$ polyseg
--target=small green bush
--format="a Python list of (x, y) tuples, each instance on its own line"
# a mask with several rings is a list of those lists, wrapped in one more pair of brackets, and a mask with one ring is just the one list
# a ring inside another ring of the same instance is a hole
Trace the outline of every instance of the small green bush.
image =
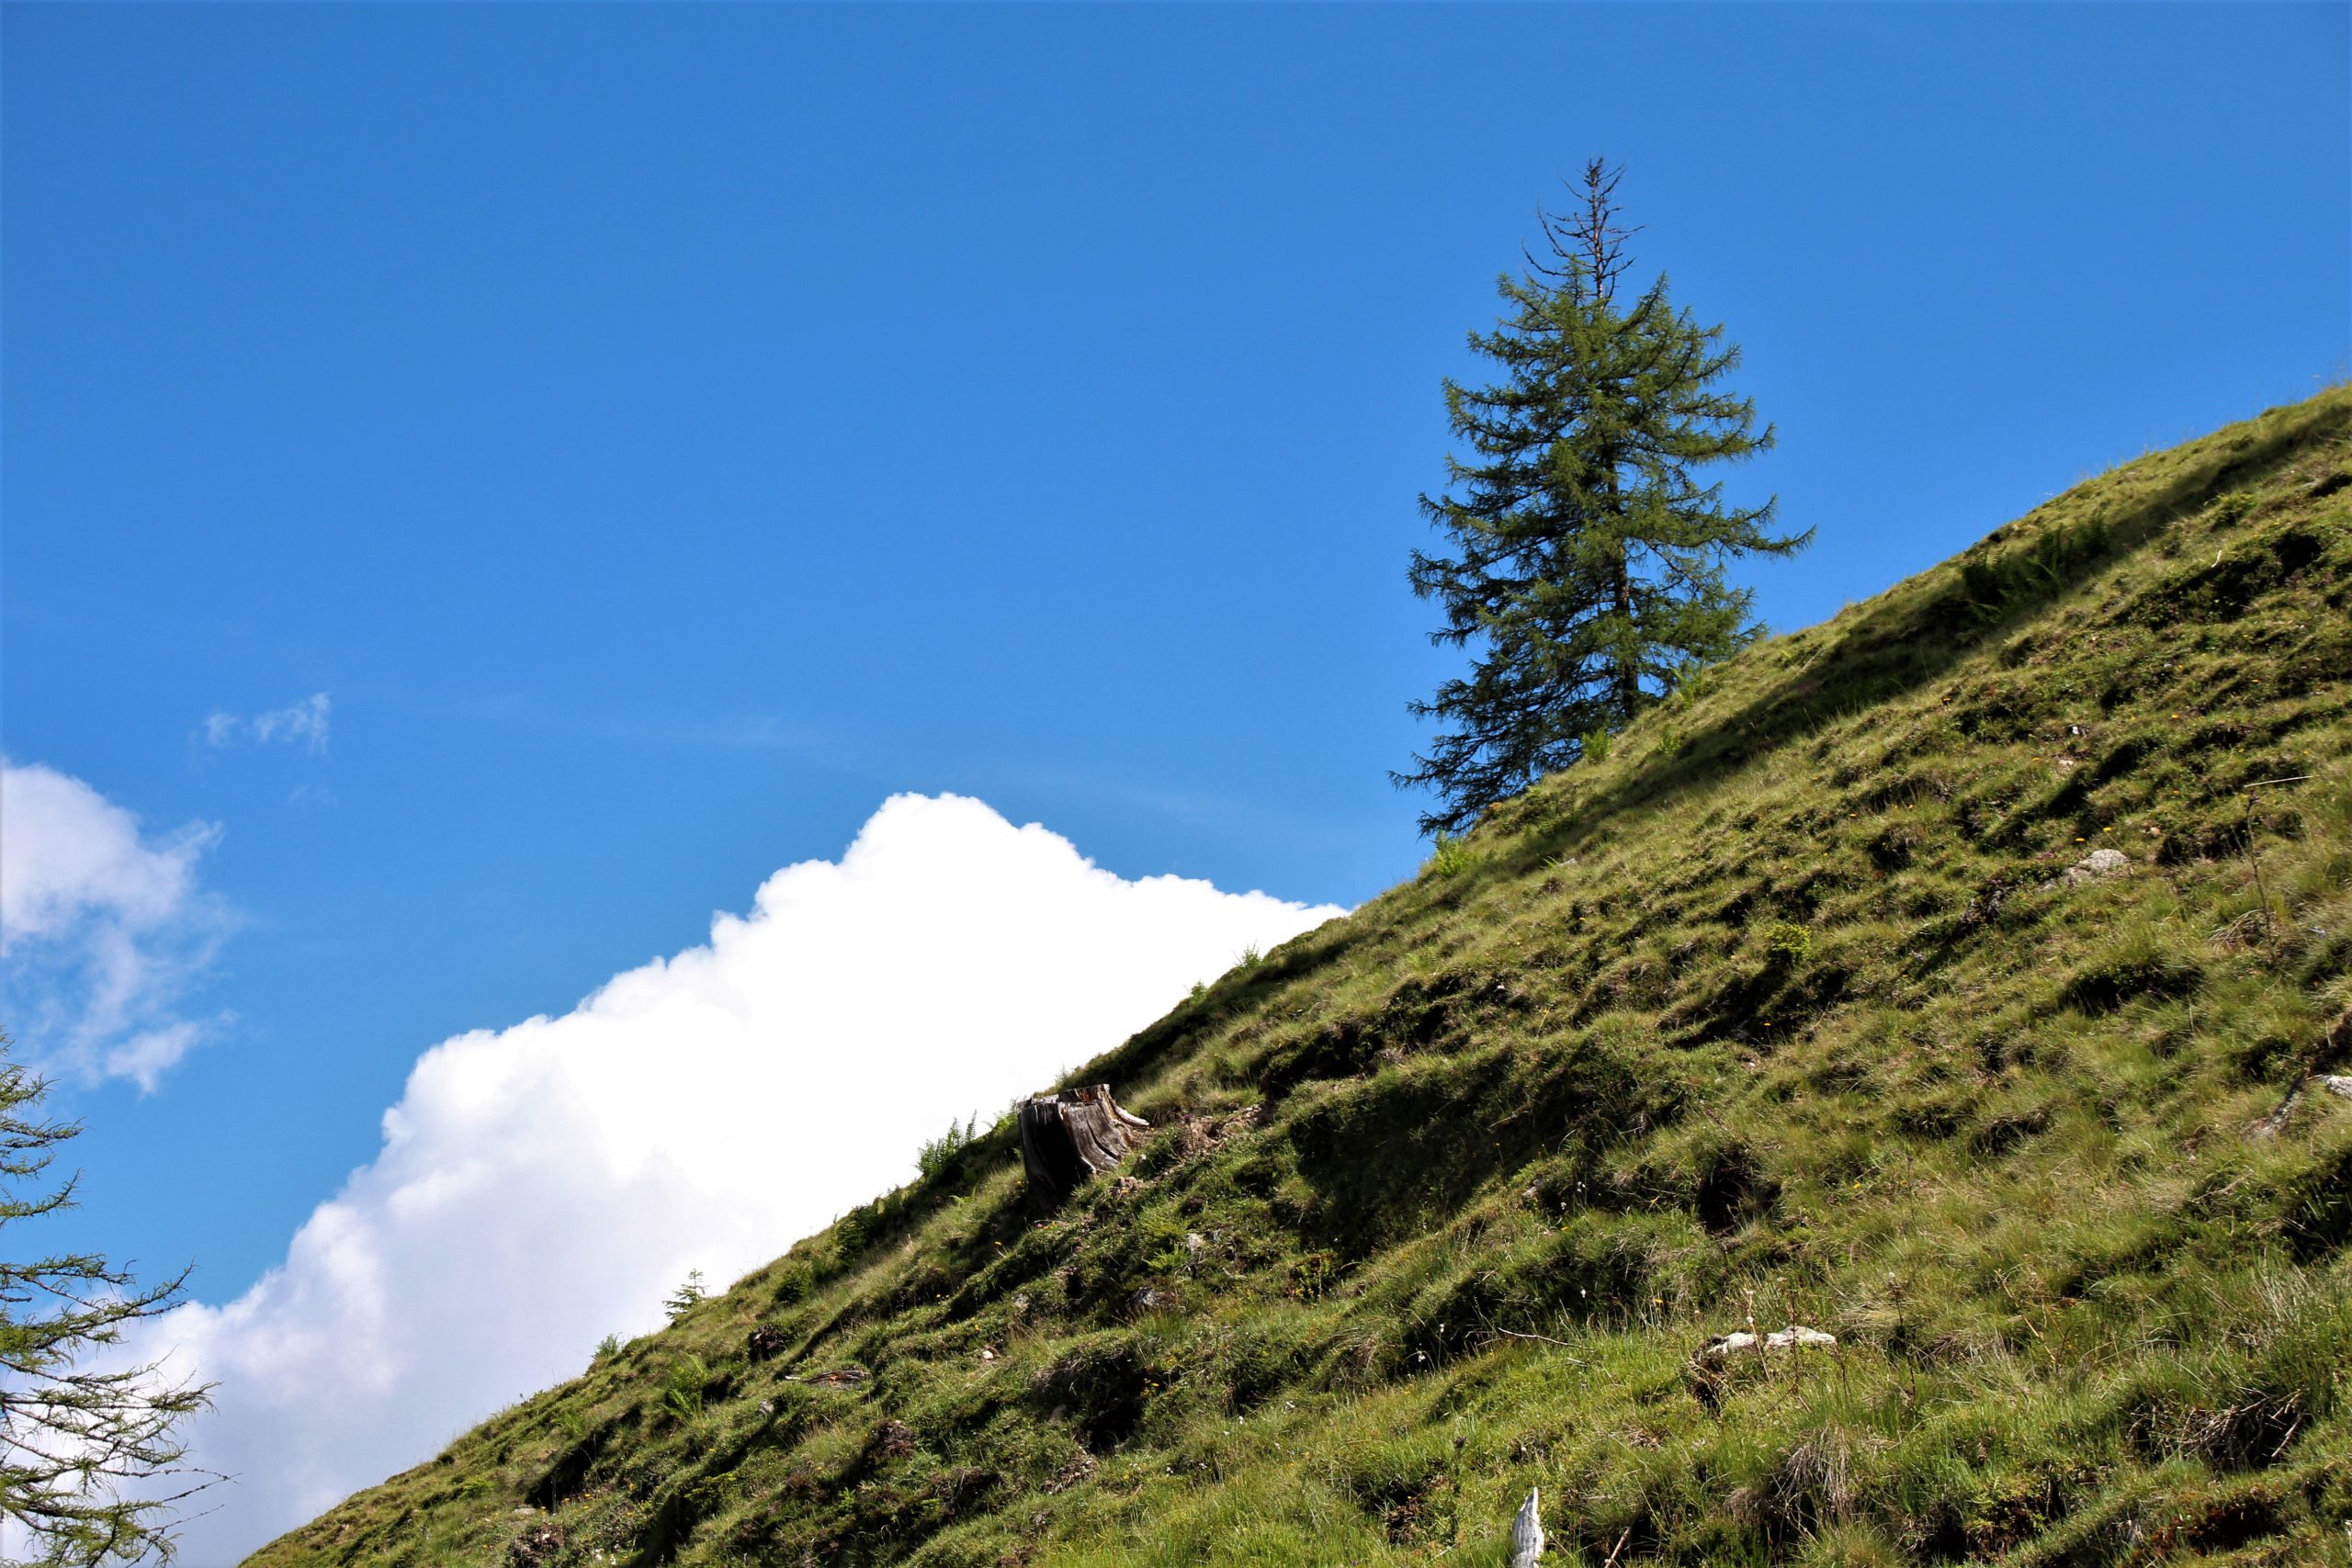
[(692, 1420), (702, 1415), (706, 1404), (707, 1391), (711, 1381), (711, 1369), (700, 1355), (687, 1354), (673, 1364), (663, 1382), (662, 1405), (682, 1420)]
[(961, 1126), (952, 1121), (940, 1137), (925, 1141), (920, 1147), (917, 1157), (918, 1171), (922, 1179), (929, 1180), (936, 1178), (952, 1165), (962, 1152), (978, 1140), (976, 1111)]
[(1713, 688), (1714, 666), (1697, 660), (1690, 660), (1677, 666), (1668, 677), (1668, 684), (1671, 699), (1676, 706), (1686, 708), (1702, 699)]
[(804, 1258), (793, 1258), (784, 1263), (775, 1272), (771, 1297), (777, 1305), (789, 1305), (806, 1299), (815, 1289), (819, 1281), (818, 1269), (814, 1264)]
[(1804, 960), (1812, 950), (1813, 931), (1805, 925), (1784, 921), (1774, 923), (1765, 928), (1764, 934), (1766, 951), (1769, 960), (1778, 965), (1792, 967)]
[(1477, 856), (1464, 838), (1439, 832), (1434, 840), (1432, 853), (1422, 868), (1424, 874), (1442, 879), (1455, 877), (1470, 870), (1477, 863)]
[(876, 1200), (851, 1210), (835, 1222), (833, 1229), (834, 1243), (841, 1259), (844, 1264), (863, 1254), (882, 1231), (884, 1221), (880, 1200)]

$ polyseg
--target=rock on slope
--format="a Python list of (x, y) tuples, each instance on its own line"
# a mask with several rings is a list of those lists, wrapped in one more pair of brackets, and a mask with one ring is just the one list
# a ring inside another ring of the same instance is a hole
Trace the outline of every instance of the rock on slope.
[[(883, 1197), (712, 1299), (256, 1554), (266, 1564), (1500, 1562), (1519, 1503), (1538, 1487), (1550, 1561), (1593, 1562), (2302, 1562), (2343, 1558), (2352, 1495), (2351, 1100), (2297, 1089), (2352, 1056), (2352, 392), (2340, 389), (2107, 473), (1828, 624), (1757, 646), (1580, 766), (1496, 810), (1464, 845), (1360, 911), (1267, 954), (1084, 1069), (1159, 1128), (1123, 1179), (1092, 1182), (1049, 1224), (1025, 1213), (1009, 1122), (923, 1181)], [(1793, 1324), (1833, 1331), (1838, 1348), (1700, 1368), (1692, 1354), (1717, 1335)]]

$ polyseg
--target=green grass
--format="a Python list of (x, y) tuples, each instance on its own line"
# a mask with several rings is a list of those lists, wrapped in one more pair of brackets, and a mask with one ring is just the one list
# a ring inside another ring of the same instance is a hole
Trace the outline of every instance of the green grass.
[[(2352, 393), (2340, 389), (2106, 473), (1826, 625), (1757, 645), (1514, 802), (1355, 914), (1240, 964), (1071, 1079), (1105, 1080), (1159, 1128), (1131, 1167), (1042, 1226), (1026, 1217), (1009, 1123), (929, 1145), (920, 1176), (767, 1266), (257, 1554), (262, 1564), (1494, 1562), (1526, 1489), (1540, 1485), (1555, 1562), (1573, 1563), (2351, 1563), (2352, 1101), (2298, 1085), (2350, 1052), (2352, 907)], [(1692, 1352), (1748, 1323), (1831, 1329), (1839, 1349), (1694, 1372)], [(2101, 846), (2131, 856), (2130, 874), (2069, 888), (2057, 874)], [(786, 1348), (755, 1364), (745, 1346), (763, 1325)], [(854, 1362), (868, 1381), (807, 1381)]]

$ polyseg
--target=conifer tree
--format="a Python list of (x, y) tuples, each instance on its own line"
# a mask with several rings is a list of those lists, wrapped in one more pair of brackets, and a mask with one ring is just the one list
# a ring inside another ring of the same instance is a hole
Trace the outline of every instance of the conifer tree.
[[(40, 1564), (95, 1568), (98, 1564), (166, 1562), (174, 1555), (169, 1517), (176, 1506), (218, 1479), (186, 1466), (175, 1427), (208, 1403), (206, 1388), (167, 1381), (156, 1366), (91, 1366), (91, 1356), (118, 1341), (125, 1326), (165, 1311), (179, 1296), (187, 1275), (142, 1289), (101, 1256), (51, 1253), (0, 1264), (0, 1511)], [(79, 1125), (43, 1120), (37, 1109), (48, 1087), (7, 1056), (8, 1037), (0, 1032), (0, 1225), (40, 1218), (73, 1205), (74, 1181), (26, 1194), (20, 1184), (41, 1178), (58, 1145), (79, 1133)]]
[(1548, 256), (1498, 280), (1506, 310), (1493, 332), (1470, 333), (1471, 349), (1499, 366), (1503, 378), (1484, 389), (1443, 383), (1451, 427), (1478, 460), (1447, 457), (1451, 490), (1419, 504), (1458, 553), (1414, 552), (1408, 575), (1417, 596), (1438, 600), (1446, 619), (1430, 637), (1440, 645), (1484, 644), (1471, 671), (1410, 708), (1447, 725), (1414, 772), (1391, 774), (1398, 784), (1431, 787), (1440, 804), (1419, 819), (1424, 833), (1459, 832), (1489, 806), (1576, 760), (1691, 671), (1733, 653), (1760, 632), (1749, 620), (1752, 592), (1726, 582), (1725, 565), (1738, 555), (1793, 553), (1811, 534), (1773, 535), (1774, 504), (1728, 506), (1719, 482), (1701, 482), (1693, 469), (1747, 457), (1772, 446), (1772, 429), (1755, 432), (1753, 402), (1720, 388), (1741, 356), (1719, 326), (1702, 327), (1671, 305), (1664, 275), (1627, 303), (1620, 293), (1629, 264), (1614, 194), (1620, 173), (1593, 159), (1570, 213), (1539, 213)]

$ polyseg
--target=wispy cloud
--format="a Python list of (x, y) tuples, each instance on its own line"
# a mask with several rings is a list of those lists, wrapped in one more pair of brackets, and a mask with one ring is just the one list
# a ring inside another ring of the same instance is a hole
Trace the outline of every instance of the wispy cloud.
[(701, 713), (582, 705), (563, 696), (524, 689), (449, 693), (382, 686), (369, 689), (370, 700), (422, 719), (482, 726), (503, 731), (521, 730), (569, 739), (583, 739), (626, 745), (687, 749), (783, 751), (826, 762), (838, 761), (847, 743), (842, 736), (821, 726), (763, 713)]
[(219, 1021), (182, 1017), (181, 1004), (206, 972), (229, 927), (223, 907), (197, 886), (197, 862), (220, 837), (217, 824), (195, 823), (159, 837), (143, 832), (137, 818), (82, 781), (43, 766), (0, 762), (0, 973), (8, 996), (8, 1026), (25, 1057), (87, 1081), (126, 1077), (147, 1090)]
[(323, 754), (328, 749), (333, 702), (327, 693), (318, 693), (281, 708), (267, 711), (248, 718), (219, 709), (206, 716), (201, 731), (203, 741), (217, 750), (249, 741), (260, 745), (281, 744), (304, 748), (314, 754)]
[(319, 784), (306, 784), (296, 786), (288, 795), (288, 804), (303, 812), (321, 812), (334, 810), (339, 804), (339, 797), (334, 790)]
[(182, 1538), (188, 1561), (231, 1562), (355, 1488), (409, 1463), (518, 1391), (576, 1373), (600, 1335), (657, 1326), (662, 1298), (693, 1268), (722, 1281), (773, 1257), (836, 1213), (908, 1179), (920, 1140), (977, 1108), (984, 1117), (1143, 1026), (1248, 946), (1268, 947), (1341, 912), (1165, 875), (1129, 881), (1099, 868), (1042, 826), (1015, 827), (978, 800), (900, 795), (882, 806), (839, 861), (799, 863), (770, 876), (747, 914), (718, 916), (707, 942), (617, 976), (569, 1012), (449, 1038), (423, 1054), (384, 1123), (384, 1146), (293, 1238), (285, 1261), (233, 1303), (190, 1305), (145, 1327), (126, 1351), (218, 1384), (215, 1406), (190, 1429), (197, 1461), (241, 1478)]

